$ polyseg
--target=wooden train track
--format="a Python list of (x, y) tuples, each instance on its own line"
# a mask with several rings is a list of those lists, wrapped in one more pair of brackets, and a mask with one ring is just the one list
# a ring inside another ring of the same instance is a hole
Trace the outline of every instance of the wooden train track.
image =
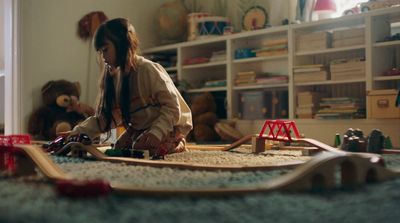
[[(336, 187), (334, 177), (335, 173), (335, 169), (338, 165), (342, 171), (342, 186), (352, 186), (361, 184), (372, 181), (382, 181), (391, 179), (400, 175), (400, 173), (389, 170), (382, 166), (380, 162), (380, 157), (372, 154), (367, 156), (353, 153), (338, 153), (329, 152), (319, 154), (309, 161), (293, 170), (293, 171), (274, 180), (265, 182), (255, 187), (229, 188), (188, 189), (180, 188), (169, 189), (157, 188), (141, 188), (112, 182), (108, 184), (111, 191), (120, 194), (125, 194), (145, 196), (163, 196), (178, 195), (201, 196), (215, 196), (238, 195), (252, 193), (262, 193), (274, 191), (301, 191), (310, 190), (314, 188), (322, 188), (327, 189)], [(64, 173), (48, 156), (41, 148), (31, 145), (14, 145), (14, 151), (17, 157), (16, 174), (23, 174), (30, 171), (20, 171), (36, 167), (49, 179), (53, 181), (68, 181), (75, 182), (71, 176)], [(106, 160), (108, 158), (100, 154), (91, 147), (87, 147), (90, 151)], [(112, 160), (126, 162), (123, 158), (120, 159), (116, 158)], [(24, 162), (18, 162), (19, 159)], [(29, 160), (32, 162), (25, 162)]]
[[(399, 176), (400, 172), (384, 168), (382, 156), (368, 153), (351, 153), (339, 150), (312, 139), (300, 138), (294, 122), (272, 120), (274, 121), (266, 121), (259, 135), (249, 135), (228, 146), (211, 148), (215, 150), (228, 151), (254, 138), (261, 147), (265, 145), (265, 139), (285, 141), (305, 142), (325, 152), (321, 153), (302, 165), (295, 164), (299, 166), (291, 172), (272, 181), (267, 181), (255, 187), (229, 188), (188, 189), (180, 188), (169, 189), (161, 188), (140, 188), (118, 183), (104, 183), (98, 188), (100, 192), (107, 188), (115, 193), (150, 196), (186, 195), (195, 196), (214, 196), (237, 195), (251, 193), (263, 193), (273, 191), (302, 191), (314, 189), (328, 189), (343, 186), (354, 186), (370, 182), (378, 182), (392, 179)], [(14, 174), (27, 175), (34, 173), (35, 166), (49, 179), (56, 182), (63, 182), (67, 192), (74, 188), (79, 188), (86, 183), (77, 182), (70, 176), (64, 173), (48, 156), (40, 147), (32, 145), (23, 145), (15, 143), (12, 147), (8, 146), (8, 151), (4, 151), (5, 147), (0, 149), (0, 154), (4, 160), (6, 152), (15, 158)], [(99, 160), (113, 162), (122, 162), (127, 164), (157, 167), (166, 167), (196, 170), (227, 170), (231, 171), (258, 170), (264, 171), (283, 167), (285, 166), (259, 166), (255, 167), (245, 166), (212, 166), (160, 161), (143, 160), (119, 157), (108, 157), (93, 146), (82, 146), (83, 150)], [(335, 175), (338, 168), (341, 172), (341, 180), (339, 184), (335, 179)], [(93, 194), (94, 188), (86, 188), (85, 192)], [(65, 147), (60, 153), (68, 153), (71, 148)], [(271, 130), (267, 135), (263, 134), (267, 127)], [(292, 130), (297, 136), (292, 138), (290, 134)], [(0, 165), (0, 170), (5, 169), (5, 165)]]

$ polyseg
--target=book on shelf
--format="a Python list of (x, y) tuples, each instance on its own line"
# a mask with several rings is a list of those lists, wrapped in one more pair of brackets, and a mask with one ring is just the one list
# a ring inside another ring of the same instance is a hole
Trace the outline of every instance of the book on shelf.
[(262, 41), (262, 45), (266, 47), (270, 46), (279, 45), (286, 44), (287, 46), (288, 42), (287, 38), (278, 38), (276, 39), (265, 39)]
[(296, 42), (296, 52), (303, 52), (319, 50), (324, 50), (329, 48), (330, 47), (329, 43), (322, 41), (318, 42), (314, 42), (312, 43), (306, 42)]
[(324, 70), (324, 67), (311, 67), (307, 68), (293, 68), (293, 72), (297, 74), (298, 73), (307, 73), (316, 71), (320, 71)]
[(288, 53), (288, 50), (286, 49), (280, 49), (282, 50), (266, 51), (256, 52), (256, 57), (264, 57), (273, 56), (284, 55)]
[(208, 63), (210, 60), (209, 58), (203, 57), (193, 57), (195, 58), (191, 58), (184, 60), (183, 65), (191, 65), (204, 63)]
[(318, 114), (333, 113), (340, 113), (338, 114), (347, 113), (354, 113), (358, 111), (358, 109), (356, 108), (349, 108), (345, 109), (335, 108), (323, 108), (319, 110), (318, 109)]
[(356, 37), (343, 39), (333, 40), (332, 45), (333, 48), (343, 47), (352, 46), (361, 45), (365, 44), (365, 40), (364, 36), (360, 37)]
[(301, 83), (317, 81), (323, 81), (328, 80), (328, 72), (324, 70), (323, 71), (309, 72), (300, 73), (296, 73), (293, 75), (294, 81), (295, 82)]
[(350, 29), (346, 28), (347, 29), (338, 30), (334, 30), (332, 33), (332, 39), (335, 40), (345, 39), (357, 37), (364, 37), (365, 35), (365, 29), (363, 28), (354, 28)]
[(344, 64), (351, 64), (355, 65), (352, 63), (360, 63), (365, 62), (365, 58), (363, 57), (356, 57), (352, 58), (342, 59), (337, 59), (330, 61), (330, 65), (332, 66), (333, 65), (338, 65), (340, 64), (344, 66)]
[(322, 31), (320, 32), (315, 32), (302, 34), (298, 34), (296, 37), (296, 41), (300, 41), (309, 42), (321, 40), (327, 40), (331, 38), (331, 34), (330, 32)]
[(252, 50), (252, 51), (256, 53), (259, 52), (267, 52), (280, 50), (284, 50), (288, 48), (288, 45), (286, 44), (282, 44), (280, 45), (276, 45), (264, 47)]
[(293, 66), (293, 69), (298, 69), (309, 68), (313, 68), (318, 67), (316, 68), (323, 67), (325, 66), (322, 64), (306, 64), (304, 65), (299, 65)]
[(298, 107), (307, 107), (307, 106), (311, 107), (315, 107), (315, 105), (319, 102), (321, 98), (325, 96), (325, 93), (317, 92), (307, 91), (305, 92), (301, 92), (297, 93), (297, 103)]
[(316, 108), (312, 107), (298, 107), (300, 106), (296, 107), (296, 114), (314, 114), (316, 110)]
[(330, 71), (333, 72), (339, 72), (337, 73), (344, 72), (365, 72), (365, 70), (366, 70), (364, 65), (362, 64), (356, 64), (355, 66), (351, 67), (335, 66), (331, 66)]
[(322, 98), (319, 104), (320, 108), (316, 114), (316, 118), (324, 119), (327, 118), (356, 118), (365, 116), (365, 105), (363, 101), (357, 98), (349, 97), (333, 97), (329, 98)]
[(303, 51), (323, 50), (329, 48), (331, 44), (331, 33), (329, 32), (313, 32), (315, 33), (300, 34), (296, 36), (295, 44), (296, 48), (296, 52)]
[(239, 72), (236, 76), (235, 81), (235, 85), (239, 85), (258, 84), (270, 84), (283, 83), (287, 83), (288, 79), (287, 75), (276, 74), (270, 73), (263, 73), (257, 74), (257, 73), (253, 71), (248, 71), (250, 72)]
[(272, 76), (270, 77), (260, 77), (256, 78), (256, 83), (259, 84), (270, 84), (287, 83), (288, 81), (288, 76)]
[(321, 101), (332, 102), (338, 102), (336, 103), (345, 102), (355, 102), (360, 101), (360, 99), (352, 97), (324, 97), (326, 98), (321, 98)]
[(335, 73), (331, 73), (331, 80), (337, 81), (342, 80), (347, 80), (360, 79), (365, 78), (365, 72), (345, 72), (337, 73), (333, 72)]
[(241, 71), (243, 72), (238, 72), (236, 77), (245, 77), (252, 76), (256, 76), (256, 72), (254, 71)]

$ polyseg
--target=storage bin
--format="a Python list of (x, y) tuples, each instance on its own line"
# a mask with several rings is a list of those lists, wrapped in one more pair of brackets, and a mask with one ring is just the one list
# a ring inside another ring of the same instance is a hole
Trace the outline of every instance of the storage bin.
[(288, 91), (252, 91), (244, 92), (240, 93), (239, 113), (239, 117), (242, 119), (256, 120), (263, 119), (269, 119), (288, 118)]
[(396, 106), (396, 102), (397, 98), (398, 90), (392, 89), (386, 89), (384, 90), (373, 90), (369, 92), (367, 97), (369, 104), (368, 115), (369, 113), (369, 118), (400, 118), (400, 108)]

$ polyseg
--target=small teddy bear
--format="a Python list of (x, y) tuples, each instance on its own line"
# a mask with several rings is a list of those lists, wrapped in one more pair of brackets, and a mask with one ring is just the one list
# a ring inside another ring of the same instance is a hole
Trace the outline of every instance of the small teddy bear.
[(215, 130), (214, 125), (218, 122), (218, 118), (216, 114), (216, 104), (213, 96), (207, 92), (202, 94), (198, 95), (192, 100), (191, 107), (192, 114), (193, 120), (193, 130), (189, 137), (189, 140), (193, 140), (197, 142), (210, 142), (220, 140), (219, 136)]
[(28, 126), (28, 131), (35, 139), (42, 140), (54, 140), (58, 133), (71, 130), (74, 126), (95, 113), (94, 109), (88, 105), (79, 102), (80, 92), (80, 86), (78, 82), (73, 83), (65, 80), (48, 81), (42, 88), (41, 90), (43, 105), (33, 111), (29, 119)]

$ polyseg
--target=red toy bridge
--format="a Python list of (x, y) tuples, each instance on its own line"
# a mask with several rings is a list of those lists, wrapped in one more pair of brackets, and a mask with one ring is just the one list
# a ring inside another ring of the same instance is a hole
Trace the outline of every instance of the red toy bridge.
[[(300, 135), (294, 121), (274, 120), (266, 120), (258, 136), (258, 138), (262, 138), (270, 140), (279, 141), (293, 141), (292, 137), (294, 140), (301, 138), (300, 137)], [(266, 130), (268, 130), (268, 134), (264, 134)], [(293, 132), (294, 136), (294, 138), (292, 135)]]

